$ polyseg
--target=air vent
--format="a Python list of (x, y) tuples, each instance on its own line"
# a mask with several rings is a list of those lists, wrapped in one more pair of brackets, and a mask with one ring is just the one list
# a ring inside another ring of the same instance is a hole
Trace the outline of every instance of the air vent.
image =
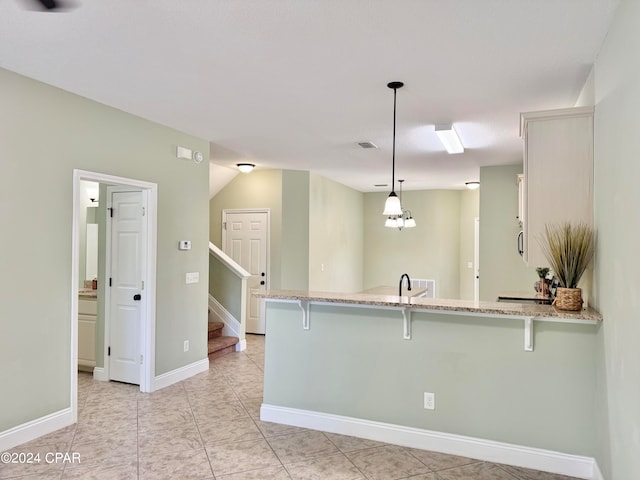
[(379, 148), (374, 143), (366, 141), (367, 142), (358, 142), (358, 145), (363, 148), (366, 149), (371, 149), (371, 148), (375, 149)]

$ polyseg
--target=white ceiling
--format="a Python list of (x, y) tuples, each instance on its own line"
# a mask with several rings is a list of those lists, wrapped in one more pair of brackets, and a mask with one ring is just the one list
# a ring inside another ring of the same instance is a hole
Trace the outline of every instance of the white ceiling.
[[(479, 166), (518, 163), (523, 155), (518, 132), (520, 112), (573, 106), (603, 40), (618, 0), (87, 0), (77, 0), (77, 8), (61, 13), (38, 12), (24, 8), (29, 0), (0, 0), (0, 66), (211, 141), (214, 180), (233, 177), (227, 168), (239, 161), (250, 161), (262, 168), (306, 169), (362, 191), (386, 190), (372, 185), (390, 182), (393, 92), (385, 86), (389, 81), (403, 81), (406, 86), (398, 91), (396, 178), (406, 178), (405, 189), (462, 188), (465, 181), (479, 180)], [(434, 135), (434, 124), (453, 122), (467, 150), (461, 155), (448, 155)], [(376, 150), (363, 150), (356, 144), (368, 140), (381, 147)]]

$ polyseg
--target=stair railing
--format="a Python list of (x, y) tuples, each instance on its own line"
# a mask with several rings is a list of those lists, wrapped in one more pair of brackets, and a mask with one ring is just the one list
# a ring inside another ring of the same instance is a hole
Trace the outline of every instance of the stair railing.
[[(247, 280), (251, 275), (245, 269), (213, 243), (209, 242), (210, 266), (209, 291), (209, 302), (217, 316), (221, 317), (225, 324), (240, 339), (242, 346), (246, 344), (245, 339), (248, 298)], [(217, 289), (213, 283), (212, 278), (221, 282)], [(212, 259), (218, 260), (214, 265), (211, 261)], [(222, 271), (218, 271), (220, 266), (222, 267)]]

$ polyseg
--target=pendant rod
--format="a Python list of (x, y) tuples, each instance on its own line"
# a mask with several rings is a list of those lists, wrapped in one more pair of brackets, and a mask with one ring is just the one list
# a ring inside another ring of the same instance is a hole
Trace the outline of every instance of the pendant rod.
[(397, 93), (397, 89), (403, 87), (404, 83), (399, 81), (395, 81), (387, 84), (388, 88), (393, 89), (394, 93), (393, 116), (393, 134), (392, 157), (392, 183), (391, 194), (395, 194), (395, 160), (396, 138), (396, 111)]
[(395, 158), (396, 136), (396, 104), (397, 88), (393, 86), (394, 94), (393, 120), (393, 136), (392, 159), (392, 192), (395, 192)]

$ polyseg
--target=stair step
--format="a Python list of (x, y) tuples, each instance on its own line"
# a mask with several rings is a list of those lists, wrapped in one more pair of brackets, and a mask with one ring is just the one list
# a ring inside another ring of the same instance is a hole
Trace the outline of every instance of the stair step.
[(208, 341), (208, 355), (211, 360), (232, 352), (235, 351), (235, 346), (239, 341), (238, 337), (224, 336), (218, 336)]
[(210, 340), (214, 338), (222, 336), (222, 330), (224, 326), (224, 322), (213, 321), (214, 322), (209, 321), (211, 322), (208, 322), (208, 339)]

